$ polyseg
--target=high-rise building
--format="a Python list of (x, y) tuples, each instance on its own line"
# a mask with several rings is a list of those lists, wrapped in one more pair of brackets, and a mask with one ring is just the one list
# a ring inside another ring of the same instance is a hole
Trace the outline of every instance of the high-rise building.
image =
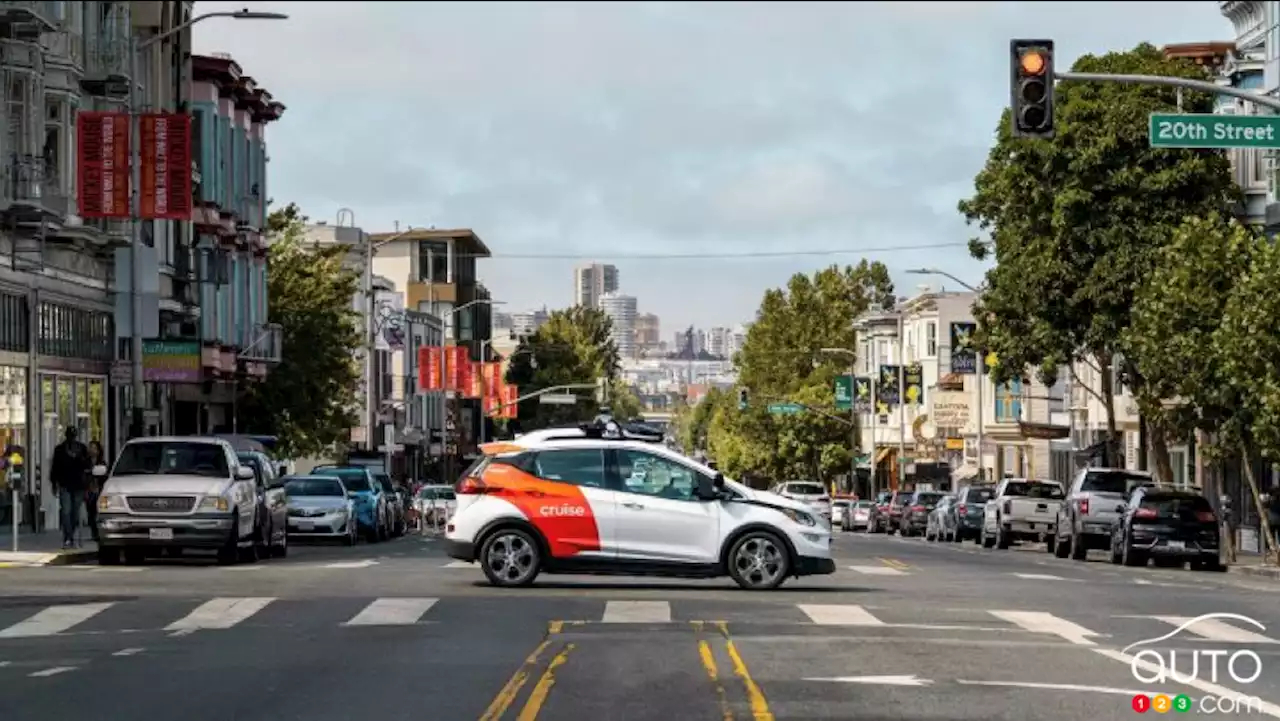
[(660, 345), (660, 318), (654, 314), (646, 313), (636, 315), (635, 328), (635, 345), (638, 355), (656, 352)]
[(511, 330), (514, 335), (518, 337), (532, 335), (544, 324), (548, 321), (550, 315), (545, 306), (542, 310), (512, 313), (510, 317), (512, 321)]
[(576, 267), (574, 273), (574, 304), (589, 308), (599, 309), (601, 296), (611, 293), (617, 293), (619, 289), (619, 274), (616, 265), (593, 263)]
[(727, 357), (732, 354), (732, 330), (726, 327), (712, 327), (707, 334), (707, 351), (712, 355), (722, 357)]
[(600, 297), (600, 308), (612, 320), (611, 337), (618, 349), (621, 358), (632, 358), (636, 357), (635, 334), (635, 329), (637, 302), (635, 297), (612, 293), (608, 293)]

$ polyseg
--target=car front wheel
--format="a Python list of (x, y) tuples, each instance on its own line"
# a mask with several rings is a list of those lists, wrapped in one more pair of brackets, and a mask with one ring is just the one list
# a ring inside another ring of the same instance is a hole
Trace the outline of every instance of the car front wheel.
[(728, 561), (728, 573), (740, 587), (750, 590), (770, 590), (778, 587), (785, 581), (789, 567), (789, 559), (785, 545), (774, 534), (763, 531), (751, 531), (736, 542), (730, 550)]
[(503, 587), (517, 587), (531, 585), (541, 569), (540, 547), (528, 532), (517, 528), (506, 528), (493, 533), (482, 544), (479, 557), (484, 574), (493, 585)]

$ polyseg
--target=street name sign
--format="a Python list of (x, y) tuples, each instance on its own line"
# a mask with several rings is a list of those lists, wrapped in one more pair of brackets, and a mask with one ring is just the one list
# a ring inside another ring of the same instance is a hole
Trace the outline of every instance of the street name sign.
[(1280, 116), (1196, 114), (1172, 114), (1152, 113), (1149, 118), (1150, 147), (1175, 148), (1280, 148)]
[(801, 413), (804, 409), (802, 405), (791, 403), (773, 403), (768, 406), (769, 414), (788, 415)]
[(578, 400), (577, 396), (573, 394), (557, 393), (547, 393), (538, 397), (540, 404), (551, 405), (572, 405), (576, 404)]

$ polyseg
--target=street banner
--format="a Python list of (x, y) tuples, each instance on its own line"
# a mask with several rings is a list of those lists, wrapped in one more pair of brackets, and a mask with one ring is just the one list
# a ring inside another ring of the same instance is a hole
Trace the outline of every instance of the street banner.
[(442, 388), (441, 348), (437, 346), (420, 346), (418, 350), (418, 388), (422, 391), (436, 391)]
[(494, 414), (499, 410), (500, 400), (500, 396), (493, 393), (486, 392), (482, 399), (482, 407), (484, 415), (498, 417)]
[(952, 322), (950, 326), (950, 368), (952, 373), (965, 374), (976, 374), (978, 362), (977, 350), (973, 344), (973, 338), (978, 324), (971, 322)]
[(838, 410), (851, 410), (853, 406), (854, 384), (852, 376), (837, 376), (835, 379), (835, 391), (834, 396), (835, 408)]
[(516, 402), (519, 396), (517, 386), (507, 385), (504, 384), (502, 388), (502, 402), (505, 404), (502, 409), (501, 417), (507, 419), (516, 419), (518, 416), (518, 406)]
[(871, 383), (872, 379), (868, 377), (856, 377), (854, 380), (854, 397), (855, 409), (859, 412), (869, 412), (871, 409)]
[(898, 405), (901, 397), (899, 385), (899, 365), (881, 365), (878, 380), (876, 392), (877, 405), (881, 413), (887, 412), (888, 407)]
[(504, 385), (504, 380), (500, 361), (483, 363), (481, 380), (483, 395), (497, 397), (500, 392), (500, 388)]
[(191, 124), (190, 116), (185, 113), (155, 113), (139, 115), (140, 166), (139, 217), (148, 219), (191, 220), (193, 190), (192, 183)]
[(915, 363), (905, 367), (904, 374), (904, 381), (906, 402), (912, 405), (919, 405), (923, 399), (923, 373), (921, 364)]
[(481, 398), (480, 368), (481, 363), (473, 362), (468, 357), (459, 367), (459, 391), (465, 398)]
[(469, 347), (457, 345), (447, 346), (446, 388), (450, 391), (459, 392), (464, 390), (462, 383), (462, 366), (471, 364)]
[(79, 111), (76, 120), (77, 139), (76, 178), (79, 215), (83, 218), (101, 218), (128, 219), (131, 213), (130, 204), (130, 119), (128, 113)]

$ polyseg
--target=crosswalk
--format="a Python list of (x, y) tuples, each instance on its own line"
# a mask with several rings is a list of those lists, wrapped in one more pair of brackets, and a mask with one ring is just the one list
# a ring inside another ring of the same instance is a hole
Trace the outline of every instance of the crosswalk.
[(844, 604), (691, 600), (658, 600), (514, 597), (509, 598), (425, 597), (334, 598), (221, 597), (198, 599), (145, 598), (121, 601), (63, 602), (40, 607), (0, 606), (0, 661), (6, 641), (70, 635), (153, 632), (179, 636), (215, 631), (313, 625), (347, 629), (441, 625), (450, 629), (485, 629), (495, 616), (530, 623), (645, 625), (720, 621), (735, 628), (768, 627), (771, 633), (785, 632), (772, 627), (807, 625), (849, 630), (988, 633), (1003, 632), (1031, 634), (1080, 646), (1114, 645), (1153, 639), (1177, 632), (1175, 642), (1201, 639), (1223, 644), (1276, 645), (1280, 640), (1238, 619), (1216, 618), (1197, 620), (1176, 614), (1068, 616), (1034, 609), (914, 608)]

